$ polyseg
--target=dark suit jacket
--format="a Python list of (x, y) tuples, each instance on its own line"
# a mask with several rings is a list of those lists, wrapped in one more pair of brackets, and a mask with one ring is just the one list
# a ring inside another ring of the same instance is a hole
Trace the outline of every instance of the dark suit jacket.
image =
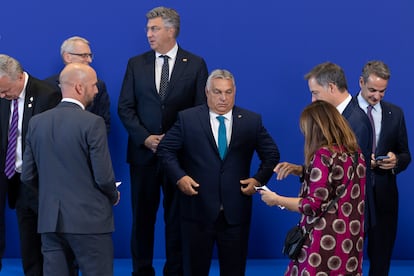
[(34, 190), (39, 190), (38, 233), (57, 232), (79, 234), (110, 233), (114, 230), (112, 207), (118, 197), (115, 183), (113, 170), (107, 142), (106, 128), (102, 117), (83, 110), (76, 103), (62, 102), (55, 108), (33, 117), (29, 125), (27, 136), (23, 167), (21, 177), (22, 183)]
[(388, 183), (396, 185), (396, 174), (397, 174), (406, 169), (411, 161), (411, 157), (408, 144), (408, 139), (404, 115), (402, 110), (397, 106), (387, 102), (381, 101), (382, 114), (381, 131), (376, 149), (376, 156), (383, 155), (387, 155), (388, 152), (392, 152), (396, 154), (398, 160), (397, 167), (393, 170), (383, 170), (379, 168), (375, 168), (374, 171), (375, 176), (374, 185), (377, 183)]
[[(25, 148), (25, 141), (29, 120), (35, 115), (56, 106), (61, 101), (61, 94), (54, 88), (45, 82), (37, 79), (29, 75), (26, 90), (22, 128), (22, 155)], [(10, 105), (11, 101), (4, 99), (0, 99), (0, 137), (1, 141), (0, 154), (0, 173), (3, 174), (0, 178), (0, 182), (7, 181), (7, 179), (4, 175), (4, 171), (8, 140), (8, 133), (10, 113)], [(14, 188), (9, 190), (9, 206), (14, 207), (16, 202), (18, 187), (12, 187)], [(0, 183), (0, 185), (6, 185), (9, 183)]]
[(374, 194), (373, 189), (373, 185), (371, 175), (371, 160), (372, 146), (373, 136), (371, 124), (366, 114), (359, 106), (357, 97), (355, 96), (347, 106), (342, 114), (349, 124), (351, 128), (354, 132), (356, 136), (358, 143), (365, 158), (366, 164), (366, 180), (365, 215), (365, 224), (366, 228), (375, 225), (376, 218), (375, 213)]
[(198, 195), (189, 197), (180, 192), (180, 211), (182, 216), (189, 219), (211, 223), (216, 220), (222, 204), (227, 221), (231, 224), (249, 223), (251, 216), (252, 196), (242, 195), (240, 180), (250, 178), (250, 167), (253, 154), (256, 151), (261, 161), (259, 168), (253, 177), (262, 184), (266, 184), (272, 175), (275, 166), (280, 158), (277, 146), (262, 124), (261, 115), (237, 107), (233, 108), (233, 123), (231, 139), (225, 159), (221, 160), (210, 124), (209, 110), (206, 104), (180, 112), (178, 120), (162, 140), (157, 151), (173, 183), (177, 182), (183, 176), (188, 175), (200, 184)]
[[(104, 118), (107, 131), (108, 134), (110, 130), (110, 101), (105, 82), (98, 79), (97, 85), (98, 91), (97, 95), (96, 95), (92, 104), (85, 108), (89, 111)], [(60, 91), (59, 82), (59, 73), (44, 80), (53, 85)]]
[(194, 55), (184, 50), (179, 47), (176, 59), (170, 80), (165, 99), (162, 101), (158, 94), (155, 82), (155, 51), (150, 51), (138, 56), (131, 58), (128, 63), (119, 99), (118, 112), (121, 120), (129, 134), (127, 156), (127, 160), (130, 164), (139, 165), (143, 165), (155, 161), (155, 156), (153, 152), (144, 146), (144, 142), (147, 137), (152, 134), (163, 134), (171, 127), (176, 120), (178, 112), (185, 109), (200, 104), (205, 103), (206, 99), (205, 92), (205, 87), (208, 74), (205, 61), (200, 57)]

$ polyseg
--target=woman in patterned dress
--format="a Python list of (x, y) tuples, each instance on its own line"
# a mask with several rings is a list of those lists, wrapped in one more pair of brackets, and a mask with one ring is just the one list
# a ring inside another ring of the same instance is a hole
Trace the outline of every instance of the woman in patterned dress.
[[(305, 138), (304, 154), (305, 158), (305, 165), (301, 166), (285, 162), (278, 164), (275, 168), (278, 180), (284, 179), (290, 174), (301, 176), (303, 181), (299, 197), (285, 197), (270, 191), (260, 191), (262, 200), (270, 206), (282, 205), (288, 209), (302, 214), (300, 225), (303, 229), (310, 229), (326, 207), (345, 186), (349, 178), (351, 178), (345, 191), (334, 206), (329, 209), (314, 226), (307, 238), (297, 260), (292, 260), (284, 275), (362, 275), (363, 244), (364, 226), (365, 166), (364, 158), (358, 146), (355, 136), (346, 121), (332, 104), (322, 101), (316, 101), (305, 108), (301, 115), (300, 126)], [(358, 159), (355, 174), (353, 167), (354, 152), (357, 152)]]

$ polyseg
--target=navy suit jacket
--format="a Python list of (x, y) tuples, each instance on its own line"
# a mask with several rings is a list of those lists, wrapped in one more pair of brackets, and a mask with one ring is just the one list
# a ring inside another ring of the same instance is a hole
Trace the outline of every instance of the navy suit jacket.
[(374, 184), (379, 183), (385, 184), (386, 183), (396, 185), (396, 174), (397, 174), (406, 169), (411, 161), (411, 157), (408, 144), (408, 139), (404, 115), (402, 109), (395, 105), (384, 101), (381, 101), (382, 114), (381, 131), (376, 149), (376, 156), (383, 155), (387, 155), (388, 152), (392, 152), (396, 154), (398, 161), (396, 168), (392, 170), (383, 170), (379, 168), (374, 169), (375, 174)]
[(262, 184), (266, 184), (272, 175), (274, 167), (278, 163), (280, 158), (278, 149), (272, 138), (262, 124), (261, 115), (237, 107), (233, 108), (233, 124), (231, 138), (227, 153), (223, 161), (220, 157), (217, 146), (211, 129), (208, 105), (201, 105), (179, 113), (179, 118), (172, 128), (168, 131), (158, 147), (157, 151), (167, 172), (174, 184), (183, 176), (188, 175), (200, 184), (197, 196), (190, 196), (180, 193), (180, 214), (188, 219), (211, 223), (217, 219), (221, 206), (223, 206), (224, 214), (229, 224), (249, 223), (251, 216), (252, 197), (242, 194), (240, 180), (249, 178), (252, 155), (256, 151), (261, 163), (256, 173), (252, 176)]
[(351, 128), (354, 132), (356, 136), (358, 143), (365, 158), (366, 164), (366, 183), (365, 212), (365, 222), (366, 229), (376, 224), (375, 207), (374, 194), (373, 187), (373, 183), (371, 175), (371, 161), (373, 134), (371, 124), (367, 115), (359, 106), (357, 97), (353, 97), (352, 99), (345, 109), (342, 114), (349, 124)]
[[(22, 155), (25, 149), (25, 140), (29, 122), (32, 116), (54, 107), (61, 101), (61, 94), (47, 83), (37, 79), (29, 75), (29, 76), (26, 88), (22, 126)], [(10, 100), (0, 99), (0, 138), (1, 142), (0, 153), (0, 185), (7, 187), (8, 181), (4, 173), (5, 162), (8, 143), (8, 134), (10, 114)], [(13, 208), (16, 202), (18, 187), (10, 187), (9, 192), (9, 205)]]
[(23, 184), (39, 194), (38, 223), (38, 233), (54, 232), (80, 234), (110, 233), (114, 230), (112, 207), (118, 197), (111, 160), (108, 147), (106, 130), (103, 118), (83, 110), (79, 105), (68, 102), (61, 102), (57, 107), (33, 117), (30, 122), (28, 130), (21, 179)]
[[(86, 109), (87, 110), (95, 114), (100, 116), (104, 119), (107, 131), (108, 134), (110, 130), (110, 101), (105, 82), (98, 79), (97, 86), (98, 92), (93, 101)], [(59, 81), (59, 74), (50, 77), (44, 80), (56, 87), (60, 92)]]
[(155, 154), (143, 144), (145, 140), (149, 135), (154, 135), (164, 134), (173, 124), (176, 120), (178, 111), (180, 111), (206, 102), (205, 87), (208, 74), (206, 63), (202, 58), (188, 52), (179, 47), (176, 59), (170, 79), (169, 85), (164, 100), (159, 97), (155, 82), (155, 51), (149, 51), (141, 55), (131, 58), (128, 63), (119, 99), (118, 108), (118, 114), (129, 135), (127, 154), (127, 162), (136, 165), (143, 165), (151, 163), (155, 161)]

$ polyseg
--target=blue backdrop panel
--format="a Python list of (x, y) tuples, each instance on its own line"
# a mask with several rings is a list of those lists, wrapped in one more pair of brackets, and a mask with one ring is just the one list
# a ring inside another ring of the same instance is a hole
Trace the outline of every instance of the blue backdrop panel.
[[(316, 64), (327, 61), (338, 63), (346, 72), (350, 91), (353, 95), (359, 91), (358, 80), (362, 66), (370, 59), (381, 59), (391, 67), (392, 77), (385, 98), (403, 108), (405, 112), (410, 144), (413, 149), (413, 113), (414, 95), (411, 84), (414, 42), (412, 31), (414, 24), (412, 13), (414, 5), (410, 0), (387, 1), (383, 0), (315, 1), (300, 0), (282, 1), (261, 0), (257, 1), (212, 0), (208, 1), (142, 1), (122, 0), (118, 1), (74, 0), (67, 2), (47, 0), (23, 1), (3, 1), (0, 31), (0, 53), (5, 53), (18, 59), (29, 73), (39, 78), (45, 78), (60, 71), (62, 67), (59, 49), (63, 40), (74, 35), (83, 36), (90, 40), (95, 57), (92, 65), (107, 85), (111, 100), (111, 112), (112, 128), (109, 139), (111, 153), (117, 179), (121, 180), (121, 203), (115, 209), (116, 231), (114, 235), (115, 257), (130, 257), (129, 240), (131, 221), (128, 166), (125, 161), (127, 134), (117, 115), (118, 97), (128, 59), (149, 49), (144, 30), (146, 24), (145, 13), (153, 7), (163, 5), (176, 8), (181, 16), (181, 32), (178, 41), (182, 47), (204, 57), (210, 71), (217, 68), (226, 68), (233, 72), (236, 78), (237, 92), (236, 98), (237, 104), (261, 113), (265, 124), (280, 147), (282, 161), (303, 163), (303, 138), (298, 127), (298, 121), (301, 110), (310, 102), (311, 96), (303, 76)], [(285, 233), (298, 219), (300, 215), (266, 206), (255, 194), (249, 253), (249, 258), (273, 258), (282, 257), (281, 250)], [(394, 255), (395, 259), (413, 259), (414, 242), (411, 238), (413, 231), (411, 198), (414, 193), (412, 179), (414, 167), (410, 166), (407, 171), (399, 175), (400, 206), (399, 229)], [(19, 257), (18, 234), (14, 210), (7, 212), (7, 257)], [(300, 185), (297, 178), (290, 177), (283, 181), (271, 180), (268, 187), (284, 195), (296, 196)], [(157, 225), (155, 258), (164, 258), (164, 234), (161, 209)], [(256, 158), (252, 167), (256, 169), (258, 163)]]

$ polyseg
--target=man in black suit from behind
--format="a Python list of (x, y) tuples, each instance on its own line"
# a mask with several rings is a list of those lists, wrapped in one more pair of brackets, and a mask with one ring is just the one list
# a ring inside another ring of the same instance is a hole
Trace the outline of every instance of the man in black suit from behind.
[[(171, 180), (171, 185), (179, 187), (180, 219), (183, 240), (184, 276), (208, 276), (214, 245), (217, 245), (221, 276), (243, 276), (245, 273), (252, 208), (252, 196), (255, 192), (255, 187), (265, 185), (273, 174), (273, 169), (279, 161), (279, 151), (274, 141), (263, 125), (260, 114), (235, 106), (236, 87), (234, 77), (229, 71), (219, 69), (213, 71), (208, 78), (206, 88), (207, 104), (188, 109), (179, 113), (178, 120), (167, 133), (158, 148), (158, 153), (161, 158)], [(255, 151), (261, 161), (255, 174), (251, 175), (251, 161)]]
[[(361, 90), (357, 97), (360, 108), (366, 113), (369, 119), (368, 107), (372, 108), (371, 112), (373, 125), (375, 147), (368, 159), (370, 163), (372, 174), (373, 191), (374, 203), (373, 207), (376, 217), (376, 223), (367, 229), (367, 250), (370, 263), (369, 276), (386, 276), (389, 272), (392, 253), (397, 233), (398, 215), (398, 198), (397, 175), (406, 169), (411, 161), (411, 155), (409, 150), (406, 126), (404, 114), (401, 108), (383, 100), (391, 74), (388, 66), (383, 61), (369, 61), (364, 65), (359, 82)], [(377, 156), (387, 156), (387, 159), (375, 160)]]
[[(70, 63), (81, 63), (85, 64), (90, 65), (93, 59), (93, 54), (91, 51), (90, 44), (88, 40), (82, 37), (74, 36), (67, 39), (62, 43), (60, 51), (63, 62), (66, 65)], [(91, 112), (102, 117), (105, 121), (106, 128), (108, 134), (110, 130), (110, 101), (105, 82), (98, 79), (97, 86), (98, 92), (93, 101), (86, 109)], [(44, 79), (48, 82), (56, 87), (60, 92), (59, 81), (59, 74), (57, 74)]]
[[(0, 137), (1, 141), (0, 156), (0, 257), (3, 257), (5, 246), (5, 211), (6, 193), (8, 196), (8, 203), (11, 208), (16, 208), (19, 229), (20, 245), (24, 275), (39, 276), (43, 275), (43, 259), (41, 251), (41, 241), (40, 236), (37, 232), (37, 215), (35, 210), (33, 210), (27, 191), (20, 181), (20, 176), (23, 162), (22, 158), (25, 147), (25, 141), (29, 120), (35, 115), (56, 106), (59, 102), (61, 98), (61, 94), (46, 82), (36, 79), (24, 71), (20, 63), (12, 57), (0, 53)], [(6, 162), (6, 158), (9, 142), (8, 136), (12, 115), (15, 109), (14, 106), (15, 100), (18, 107), (18, 120), (17, 143), (16, 148), (12, 151), (15, 158), (14, 164), (10, 164), (12, 175), (5, 173)], [(0, 270), (1, 268), (1, 258), (0, 260)]]
[(112, 234), (114, 227), (112, 206), (119, 202), (119, 194), (117, 190), (107, 140), (106, 130), (103, 118), (86, 111), (85, 107), (89, 105), (98, 91), (96, 86), (97, 80), (95, 71), (87, 64), (71, 63), (64, 68), (60, 75), (63, 100), (56, 107), (32, 118), (28, 127), (21, 178), (24, 186), (38, 194), (39, 203), (38, 210), (38, 231), (41, 235), (44, 260), (44, 276), (61, 275), (66, 276), (73, 275), (73, 265), (75, 258), (82, 275), (113, 276), (113, 251)]
[(176, 187), (167, 182), (165, 175), (156, 155), (157, 147), (164, 135), (176, 120), (178, 112), (185, 109), (205, 102), (204, 88), (208, 75), (206, 63), (202, 58), (182, 49), (177, 43), (176, 39), (180, 30), (180, 17), (175, 10), (163, 7), (157, 7), (147, 13), (147, 39), (152, 50), (131, 58), (128, 63), (118, 103), (118, 114), (129, 135), (127, 153), (127, 159), (130, 169), (132, 216), (131, 249), (133, 269), (132, 275), (156, 275), (153, 267), (154, 231), (156, 216), (160, 200), (161, 187), (163, 192), (166, 250), (166, 262), (164, 268), (164, 275), (182, 275), (182, 260), (180, 245), (179, 227), (177, 219), (177, 206), (175, 199)]

